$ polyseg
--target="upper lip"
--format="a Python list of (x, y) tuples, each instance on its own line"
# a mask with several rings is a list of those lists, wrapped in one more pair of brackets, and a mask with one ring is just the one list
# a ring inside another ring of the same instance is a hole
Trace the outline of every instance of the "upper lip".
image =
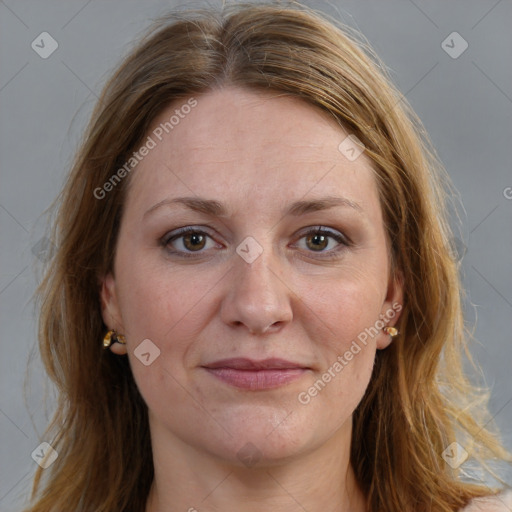
[(219, 368), (229, 368), (243, 370), (277, 369), (282, 369), (299, 368), (306, 369), (308, 367), (299, 363), (277, 358), (270, 358), (262, 360), (254, 360), (247, 358), (231, 358), (229, 359), (224, 359), (205, 364), (203, 367), (212, 369)]

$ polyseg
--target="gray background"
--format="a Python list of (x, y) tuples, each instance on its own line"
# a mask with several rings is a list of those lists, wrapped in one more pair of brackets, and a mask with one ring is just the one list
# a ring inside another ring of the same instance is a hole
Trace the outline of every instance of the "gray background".
[[(52, 403), (51, 388), (46, 385), (36, 348), (36, 316), (31, 298), (38, 279), (35, 270), (45, 225), (41, 215), (59, 191), (82, 130), (107, 75), (134, 41), (156, 16), (179, 4), (161, 1), (26, 1), (0, 0), (0, 106), (1, 118), (0, 261), (1, 345), (0, 372), (0, 511), (19, 510), (36, 465), (30, 454), (39, 445)], [(360, 29), (389, 68), (398, 87), (421, 118), (460, 195), (464, 209), (457, 244), (462, 261), (462, 274), (468, 294), (466, 305), (469, 323), (477, 322), (472, 352), (484, 371), (486, 381), (492, 389), (491, 410), (511, 447), (512, 437), (512, 389), (511, 380), (512, 274), (511, 270), (512, 228), (512, 136), (512, 70), (509, 64), (512, 47), (512, 1), (504, 0), (419, 1), (405, 0), (304, 2)], [(48, 59), (42, 59), (31, 47), (32, 42), (43, 31), (49, 32), (60, 46)], [(470, 44), (461, 56), (453, 60), (440, 46), (443, 40), (455, 30)], [(50, 394), (45, 405), (45, 388)], [(201, 1), (187, 5), (202, 6)], [(25, 383), (28, 366), (30, 378)]]

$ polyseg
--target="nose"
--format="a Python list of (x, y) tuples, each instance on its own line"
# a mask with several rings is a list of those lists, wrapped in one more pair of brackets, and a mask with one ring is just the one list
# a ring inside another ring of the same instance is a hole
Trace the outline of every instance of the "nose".
[(252, 334), (264, 334), (278, 331), (291, 321), (293, 316), (291, 300), (292, 292), (288, 286), (276, 258), (272, 258), (270, 249), (265, 249), (261, 255), (252, 263), (248, 263), (235, 254), (234, 270), (230, 273), (231, 278), (229, 291), (222, 302), (221, 315), (223, 322), (232, 327), (240, 328), (244, 327)]

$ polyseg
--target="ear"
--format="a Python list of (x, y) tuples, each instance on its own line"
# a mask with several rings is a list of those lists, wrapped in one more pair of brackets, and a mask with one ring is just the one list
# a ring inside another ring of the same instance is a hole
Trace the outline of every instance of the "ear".
[[(394, 275), (391, 276), (388, 283), (387, 295), (383, 304), (380, 317), (386, 326), (395, 326), (397, 323), (403, 308), (403, 283), (404, 281), (402, 272), (398, 271), (395, 271)], [(392, 337), (384, 332), (380, 332), (377, 337), (376, 344), (377, 349), (383, 349), (389, 346), (392, 341)]]
[[(102, 279), (100, 295), (101, 305), (101, 311), (103, 320), (108, 329), (117, 331), (120, 334), (124, 334), (124, 327), (122, 322), (116, 290), (116, 285), (114, 276), (110, 272)], [(119, 343), (112, 343), (110, 349), (114, 354), (123, 355), (127, 353), (126, 346)]]

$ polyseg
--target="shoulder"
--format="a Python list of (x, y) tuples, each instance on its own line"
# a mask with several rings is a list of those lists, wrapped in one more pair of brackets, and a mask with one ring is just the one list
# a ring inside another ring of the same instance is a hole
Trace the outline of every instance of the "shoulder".
[(459, 512), (512, 512), (512, 489), (492, 496), (474, 499), (463, 509)]

